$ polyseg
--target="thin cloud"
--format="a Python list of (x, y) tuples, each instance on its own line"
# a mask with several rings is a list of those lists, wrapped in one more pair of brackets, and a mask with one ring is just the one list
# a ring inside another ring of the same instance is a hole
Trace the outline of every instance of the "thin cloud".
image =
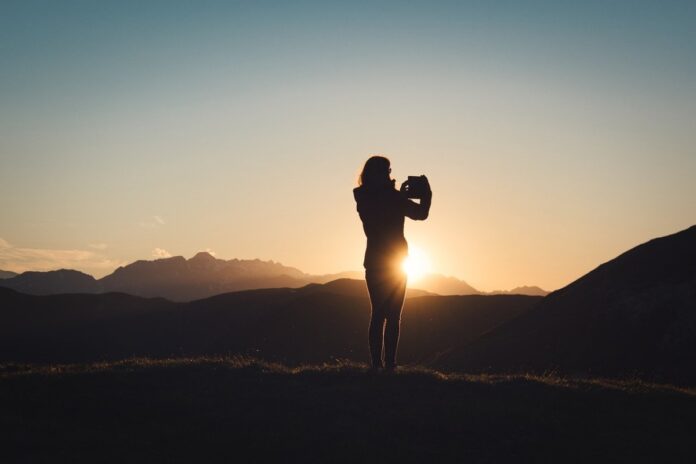
[(104, 243), (96, 243), (92, 244), (88, 244), (88, 247), (93, 249), (100, 250), (104, 250), (109, 247), (108, 246), (108, 245)]
[(148, 220), (140, 221), (138, 224), (140, 227), (148, 229), (152, 229), (161, 226), (165, 225), (166, 223), (162, 217), (158, 215), (154, 215)]
[(164, 258), (168, 258), (172, 256), (172, 254), (166, 250), (161, 248), (154, 248), (152, 251), (152, 256), (159, 259)]
[(21, 273), (27, 271), (44, 271), (62, 269), (75, 269), (94, 274), (103, 274), (123, 264), (123, 262), (112, 259), (99, 252), (89, 250), (71, 249), (48, 249), (16, 247), (0, 237), (0, 269)]

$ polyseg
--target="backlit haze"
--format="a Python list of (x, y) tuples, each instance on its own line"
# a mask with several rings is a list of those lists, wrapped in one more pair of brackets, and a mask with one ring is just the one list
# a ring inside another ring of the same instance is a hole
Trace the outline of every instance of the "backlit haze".
[(363, 162), (374, 153), (392, 159), (392, 174), (400, 183), (409, 175), (427, 174), (434, 192), (430, 219), (406, 224), (406, 238), (425, 255), (431, 271), (458, 277), (482, 291), (529, 285), (555, 290), (640, 242), (696, 224), (696, 3), (687, 1), (477, 2), (58, 2), (4, 1), (0, 22), (0, 270), (75, 268), (99, 277), (130, 261), (212, 250), (218, 258), (269, 258), (314, 274), (361, 269), (365, 241), (351, 192)]

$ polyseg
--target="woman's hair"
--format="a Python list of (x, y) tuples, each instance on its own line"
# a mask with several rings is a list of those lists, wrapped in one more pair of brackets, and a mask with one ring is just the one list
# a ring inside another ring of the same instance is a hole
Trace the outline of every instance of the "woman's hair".
[(358, 184), (362, 186), (373, 187), (378, 187), (388, 185), (390, 181), (390, 162), (388, 158), (381, 156), (372, 156), (366, 161), (358, 180)]

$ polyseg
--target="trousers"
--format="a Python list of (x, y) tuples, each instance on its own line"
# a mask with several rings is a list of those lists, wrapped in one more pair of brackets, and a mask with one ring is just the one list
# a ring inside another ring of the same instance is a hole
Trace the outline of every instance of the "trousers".
[[(387, 269), (367, 269), (365, 276), (371, 304), (371, 317), (368, 336), (372, 367), (396, 367), (396, 356), (399, 337), (401, 312), (403, 307), (407, 278), (405, 273), (400, 269), (385, 268)], [(384, 351), (384, 358), (381, 357)]]

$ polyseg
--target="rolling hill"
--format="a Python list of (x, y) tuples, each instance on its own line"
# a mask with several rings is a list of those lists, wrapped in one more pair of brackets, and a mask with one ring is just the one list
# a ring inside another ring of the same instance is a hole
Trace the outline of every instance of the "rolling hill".
[(560, 370), (566, 372), (605, 375), (638, 375), (678, 382), (696, 382), (696, 225), (681, 232), (649, 241), (626, 252), (545, 298), (531, 310), (508, 322), (442, 360), (442, 365), (470, 370), (527, 371)]
[[(292, 364), (303, 362), (322, 362), (333, 358), (368, 359), (366, 336), (370, 308), (364, 281), (342, 279), (322, 285), (314, 284), (298, 289), (285, 288), (252, 290), (229, 293), (187, 303), (178, 303), (159, 298), (143, 298), (119, 293), (37, 296), (21, 294), (9, 289), (0, 290), (0, 362), (78, 362), (144, 356), (154, 357), (216, 355), (233, 353), (251, 355)], [(419, 291), (409, 291), (402, 320), (401, 361), (429, 363), (525, 311), (539, 301), (539, 297), (517, 296), (429, 296)]]

